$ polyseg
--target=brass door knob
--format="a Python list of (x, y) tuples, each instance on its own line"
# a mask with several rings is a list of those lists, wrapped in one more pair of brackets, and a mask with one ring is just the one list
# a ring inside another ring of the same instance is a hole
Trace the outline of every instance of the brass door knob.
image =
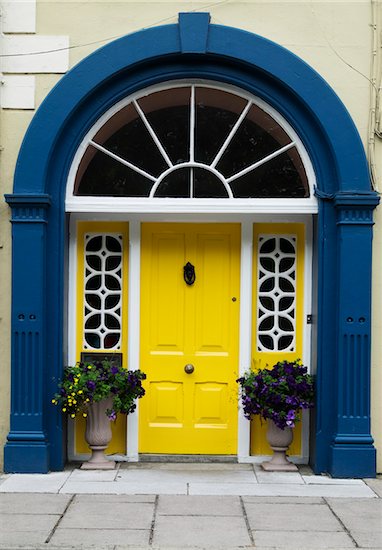
[(186, 364), (184, 368), (184, 371), (188, 374), (190, 374), (194, 372), (194, 366), (191, 364)]

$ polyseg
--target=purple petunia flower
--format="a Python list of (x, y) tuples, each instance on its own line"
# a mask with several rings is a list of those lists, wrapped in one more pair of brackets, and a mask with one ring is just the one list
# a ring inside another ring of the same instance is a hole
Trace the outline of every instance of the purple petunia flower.
[(92, 380), (88, 380), (86, 383), (87, 388), (91, 391), (95, 391), (94, 390), (96, 386), (96, 383)]
[(110, 421), (115, 421), (117, 417), (117, 416), (116, 412), (113, 410), (112, 410), (108, 412), (108, 417)]

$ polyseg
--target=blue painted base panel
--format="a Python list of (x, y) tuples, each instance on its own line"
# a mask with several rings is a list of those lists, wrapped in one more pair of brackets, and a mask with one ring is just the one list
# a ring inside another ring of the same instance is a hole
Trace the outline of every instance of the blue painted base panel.
[(9, 442), (5, 445), (4, 452), (4, 471), (7, 473), (47, 473), (49, 470), (49, 445), (39, 443), (35, 444), (30, 442)]
[(376, 449), (371, 445), (368, 447), (356, 445), (331, 446), (331, 469), (329, 473), (335, 478), (376, 478)]

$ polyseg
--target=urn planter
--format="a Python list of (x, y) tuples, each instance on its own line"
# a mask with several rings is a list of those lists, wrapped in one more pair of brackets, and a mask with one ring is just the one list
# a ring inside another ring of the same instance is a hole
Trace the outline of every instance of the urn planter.
[(112, 438), (112, 433), (109, 419), (106, 414), (106, 410), (112, 408), (112, 397), (97, 402), (93, 402), (88, 408), (88, 413), (86, 419), (86, 423), (85, 438), (92, 452), (91, 458), (82, 464), (81, 469), (114, 469), (116, 464), (113, 460), (108, 460), (104, 452)]
[(267, 435), (267, 440), (273, 451), (273, 455), (270, 461), (263, 462), (261, 465), (264, 470), (269, 471), (297, 471), (297, 466), (289, 461), (286, 456), (286, 453), (293, 439), (293, 433), (291, 428), (287, 427), (283, 429), (279, 428), (272, 420), (268, 420)]

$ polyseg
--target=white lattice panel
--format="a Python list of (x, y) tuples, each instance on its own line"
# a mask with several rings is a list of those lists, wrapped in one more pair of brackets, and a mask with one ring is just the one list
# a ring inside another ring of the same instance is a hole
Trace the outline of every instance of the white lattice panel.
[(257, 308), (257, 351), (287, 351), (291, 352), (295, 351), (296, 316), (296, 253), (297, 237), (293, 235), (259, 235), (258, 246), (258, 287)]
[(84, 349), (120, 349), (121, 343), (122, 317), (122, 288), (123, 266), (123, 237), (119, 234), (85, 234), (84, 279), (84, 325), (83, 330), (84, 338), (83, 345)]

